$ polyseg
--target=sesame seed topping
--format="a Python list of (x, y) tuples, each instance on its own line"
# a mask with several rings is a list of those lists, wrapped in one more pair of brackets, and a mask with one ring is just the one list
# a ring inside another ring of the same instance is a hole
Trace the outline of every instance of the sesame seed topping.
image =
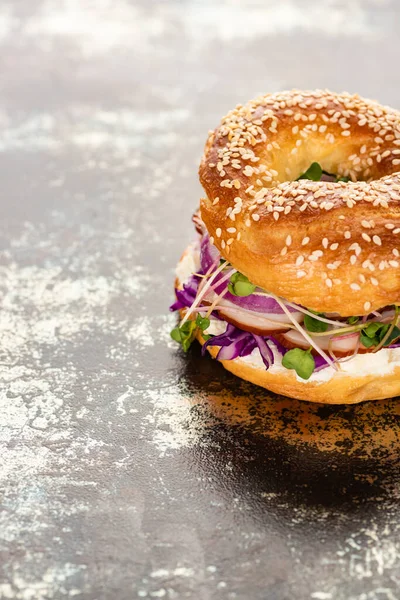
[(381, 238), (377, 235), (374, 235), (372, 239), (375, 244), (379, 246), (383, 245), (382, 244)]
[[(397, 209), (400, 198), (400, 174), (384, 175), (396, 170), (400, 162), (400, 120), (397, 112), (348, 94), (332, 94), (326, 91), (306, 92), (296, 91), (266, 95), (243, 106), (238, 106), (223, 119), (220, 128), (213, 132), (202, 168), (214, 169), (214, 187), (206, 190), (211, 205), (223, 205), (219, 210), (226, 219), (225, 224), (215, 230), (215, 237), (228, 252), (234, 240), (239, 240), (241, 221), (248, 228), (263, 217), (263, 226), (284, 219), (283, 224), (290, 223), (289, 230), (295, 231), (293, 224), (296, 214), (304, 213), (303, 226), (307, 220), (307, 232), (314, 232), (314, 226), (326, 211), (332, 211), (334, 218), (342, 221), (335, 236), (330, 224), (316, 241), (317, 250), (307, 252), (308, 260), (315, 263), (323, 256), (323, 251), (338, 252), (318, 264), (319, 273), (323, 268), (333, 275), (341, 262), (333, 259), (341, 258), (347, 250), (349, 263), (356, 266), (358, 255), (371, 285), (378, 286), (378, 279), (369, 275), (375, 271), (398, 267), (400, 260), (400, 249), (390, 247), (389, 230), (396, 236), (400, 233)], [(270, 153), (280, 149), (280, 137), (284, 140), (284, 130), (292, 134), (290, 151), (302, 161), (305, 140), (334, 144), (342, 136), (350, 138), (343, 144), (351, 149), (336, 175), (349, 178), (350, 182), (315, 182), (308, 180), (290, 181), (299, 175), (295, 165), (284, 165), (277, 171), (271, 168), (272, 158)], [(285, 256), (293, 245), (292, 233), (284, 236), (285, 244), (280, 253)], [(375, 246), (384, 248), (393, 260), (379, 260)], [(329, 278), (325, 272), (324, 281), (328, 287), (336, 285), (339, 279)], [(365, 127), (361, 135), (368, 141), (358, 148), (359, 131), (356, 127)], [(306, 261), (304, 255), (294, 256), (297, 269)], [(304, 234), (301, 243), (302, 247), (310, 243), (310, 237)], [(348, 246), (343, 240), (353, 240), (360, 237), (362, 241)], [(357, 284), (367, 282), (363, 273), (357, 275)], [(222, 187), (224, 196), (221, 203), (218, 193)], [(399, 241), (392, 237), (392, 246), (399, 246)], [(306, 271), (297, 271), (299, 278), (306, 276)], [(356, 220), (348, 212), (357, 209)], [(385, 217), (394, 221), (384, 224)]]
[(350, 287), (353, 291), (357, 291), (361, 290), (361, 287), (356, 283), (352, 283), (351, 282)]
[(371, 306), (371, 303), (368, 301), (364, 303), (364, 310), (366, 311), (370, 310)]

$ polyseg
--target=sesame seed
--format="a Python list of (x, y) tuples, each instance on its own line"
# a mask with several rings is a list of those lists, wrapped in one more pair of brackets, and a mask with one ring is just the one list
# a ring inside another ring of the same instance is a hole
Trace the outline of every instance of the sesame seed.
[(297, 258), (295, 263), (296, 267), (298, 267), (302, 265), (304, 261), (304, 257), (303, 255), (299, 255)]
[(302, 241), (302, 246), (304, 246), (308, 244), (310, 240), (310, 238), (308, 237), (304, 237)]
[(366, 311), (370, 310), (371, 306), (371, 303), (368, 301), (364, 303), (364, 310)]
[(351, 233), (350, 231), (346, 231), (344, 232), (344, 236), (346, 239), (350, 239), (351, 237)]
[(210, 236), (210, 244), (213, 245), (215, 241), (214, 237), (212, 236)]
[(390, 266), (396, 268), (399, 266), (399, 262), (394, 260), (390, 260), (388, 261)]
[(328, 246), (328, 238), (323, 238), (322, 243), (323, 247), (326, 249)]
[(284, 246), (281, 251), (281, 253), (280, 251), (281, 256), (285, 256), (287, 252), (287, 248), (288, 247)]
[(381, 246), (382, 244), (381, 239), (378, 235), (374, 235), (372, 239), (373, 241), (376, 245)]
[(337, 243), (333, 243), (332, 245), (331, 243), (330, 249), (332, 250), (336, 250), (338, 248), (339, 244)]
[(352, 283), (351, 282), (350, 287), (353, 291), (357, 291), (361, 290), (361, 288), (358, 284), (354, 283)]
[(289, 246), (290, 246), (292, 242), (292, 238), (290, 234), (289, 234), (286, 239), (286, 245)]
[(234, 233), (236, 232), (236, 228), (234, 227), (229, 227), (228, 229), (227, 227), (227, 232), (230, 233)]
[(221, 237), (222, 233), (222, 232), (221, 228), (217, 228), (216, 232), (216, 236), (219, 238)]
[(254, 213), (251, 215), (253, 220), (255, 221), (259, 221), (260, 219), (260, 215), (256, 213)]
[(325, 284), (330, 288), (332, 288), (332, 280), (330, 278), (326, 278), (328, 279), (325, 279)]
[(225, 249), (226, 245), (226, 244), (224, 240), (222, 240), (221, 245), (222, 249)]
[(350, 263), (353, 265), (356, 263), (357, 259), (356, 255), (351, 255), (350, 259)]
[(371, 242), (371, 237), (367, 234), (364, 232), (362, 233), (362, 237), (365, 241), (370, 242)]
[(377, 279), (373, 277), (371, 277), (370, 280), (372, 284), (372, 285), (377, 286), (378, 286), (379, 283)]
[(296, 274), (297, 278), (301, 278), (305, 276), (306, 274), (306, 272), (302, 270), (298, 270)]

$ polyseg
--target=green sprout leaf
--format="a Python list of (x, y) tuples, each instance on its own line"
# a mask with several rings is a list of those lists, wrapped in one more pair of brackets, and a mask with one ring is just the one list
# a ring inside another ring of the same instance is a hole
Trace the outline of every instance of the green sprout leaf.
[[(304, 315), (304, 324), (306, 328), (309, 332), (325, 332), (328, 328), (328, 324), (317, 319), (309, 315)], [(309, 310), (317, 316), (323, 317), (326, 316), (322, 313), (319, 313)]]
[(189, 348), (195, 337), (196, 324), (193, 320), (188, 320), (182, 326), (174, 328), (171, 332), (171, 338), (175, 341), (181, 344), (184, 351), (187, 352)]
[(298, 180), (305, 179), (315, 181), (320, 181), (323, 173), (321, 166), (317, 162), (313, 162), (309, 168), (302, 174), (296, 179)]
[(308, 350), (304, 350), (297, 348), (292, 349), (285, 353), (282, 360), (282, 364), (285, 368), (290, 369), (294, 369), (299, 377), (308, 380), (313, 372), (315, 368), (315, 362), (313, 357), (311, 354), (311, 346)]
[[(397, 325), (393, 326), (393, 324), (383, 324), (378, 322), (374, 322), (368, 324), (361, 332), (360, 339), (365, 348), (369, 348), (381, 345), (384, 340), (383, 346), (385, 347), (389, 346), (395, 340), (400, 337), (400, 329)], [(387, 336), (390, 328), (391, 330), (390, 334)]]
[(375, 336), (371, 338), (362, 331), (360, 336), (360, 340), (363, 345), (365, 348), (369, 348), (375, 346), (379, 343), (379, 338), (375, 337)]
[(367, 325), (361, 332), (360, 340), (364, 347), (369, 348), (375, 346), (377, 346), (386, 334), (390, 326), (376, 322), (374, 322)]
[[(206, 317), (202, 317), (202, 315), (198, 314), (195, 321), (191, 320), (186, 321), (183, 325), (175, 328), (171, 331), (171, 338), (175, 341), (181, 344), (184, 351), (187, 352), (195, 338), (195, 332), (197, 328), (201, 330), (202, 334), (210, 325), (210, 319)], [(208, 340), (211, 336), (203, 334), (203, 339)]]
[(298, 180), (305, 179), (315, 181), (320, 181), (323, 174), (332, 178), (337, 182), (348, 182), (351, 180), (347, 177), (341, 176), (343, 177), (336, 176), (328, 172), (323, 170), (319, 163), (313, 162), (307, 170), (296, 179)]
[(236, 271), (231, 277), (229, 281), (228, 288), (229, 292), (233, 295), (243, 297), (248, 296), (254, 293), (256, 286), (251, 283), (246, 276)]
[(384, 328), (386, 328), (385, 334), (388, 328), (389, 327), (378, 322), (373, 322), (368, 325), (368, 326), (364, 328), (363, 333), (367, 336), (372, 339), (379, 336), (376, 334)]
[[(388, 346), (395, 340), (400, 336), (400, 331), (399, 327), (395, 326), (392, 331), (388, 337), (385, 341), (384, 346)], [(390, 325), (384, 325), (379, 333), (379, 340), (381, 343), (384, 338), (390, 327)]]
[(348, 318), (347, 321), (348, 324), (352, 325), (356, 324), (359, 320), (359, 317), (355, 316), (352, 316)]
[(202, 317), (200, 313), (199, 313), (196, 318), (196, 325), (203, 333), (210, 325), (210, 319), (206, 317)]

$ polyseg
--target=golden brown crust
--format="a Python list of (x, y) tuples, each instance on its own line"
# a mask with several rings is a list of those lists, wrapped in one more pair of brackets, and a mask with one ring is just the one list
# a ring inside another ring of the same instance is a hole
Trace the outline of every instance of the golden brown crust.
[[(275, 393), (297, 399), (326, 404), (351, 404), (369, 400), (377, 400), (394, 397), (400, 394), (400, 367), (395, 368), (391, 373), (378, 377), (371, 375), (355, 376), (342, 373), (335, 374), (332, 378), (325, 382), (318, 383), (314, 382), (301, 382), (297, 380), (294, 371), (290, 370), (275, 373), (259, 368), (254, 367), (237, 359), (220, 361), (224, 368), (241, 378)], [(215, 359), (219, 349), (211, 346), (208, 350)], [(204, 341), (201, 335), (197, 334), (198, 341), (203, 345)]]
[[(287, 299), (321, 312), (337, 312), (344, 316), (365, 314), (400, 300), (400, 172), (400, 113), (371, 101), (346, 94), (335, 94), (325, 91), (304, 92), (293, 91), (263, 96), (230, 112), (208, 139), (200, 168), (200, 179), (208, 197), (201, 200), (201, 215), (216, 246), (232, 265), (260, 287)], [(333, 182), (294, 181), (315, 160), (325, 171), (352, 178), (353, 182)]]

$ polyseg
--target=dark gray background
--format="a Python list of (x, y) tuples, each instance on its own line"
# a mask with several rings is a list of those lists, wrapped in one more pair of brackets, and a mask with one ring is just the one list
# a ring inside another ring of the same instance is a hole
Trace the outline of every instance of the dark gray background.
[(0, 7), (0, 229), (1, 233), (0, 286), (2, 305), (0, 313), (1, 437), (0, 598), (31, 600), (74, 598), (116, 600), (147, 598), (210, 600), (396, 600), (400, 598), (399, 465), (399, 401), (394, 400), (344, 408), (313, 405), (279, 398), (233, 378), (210, 359), (201, 359), (196, 347), (185, 357), (168, 337), (175, 318), (166, 311), (172, 297), (173, 267), (193, 233), (190, 218), (201, 195), (196, 170), (207, 133), (229, 108), (259, 93), (295, 87), (354, 91), (400, 108), (400, 4), (394, 0), (256, 0), (250, 1), (2, 0)]

